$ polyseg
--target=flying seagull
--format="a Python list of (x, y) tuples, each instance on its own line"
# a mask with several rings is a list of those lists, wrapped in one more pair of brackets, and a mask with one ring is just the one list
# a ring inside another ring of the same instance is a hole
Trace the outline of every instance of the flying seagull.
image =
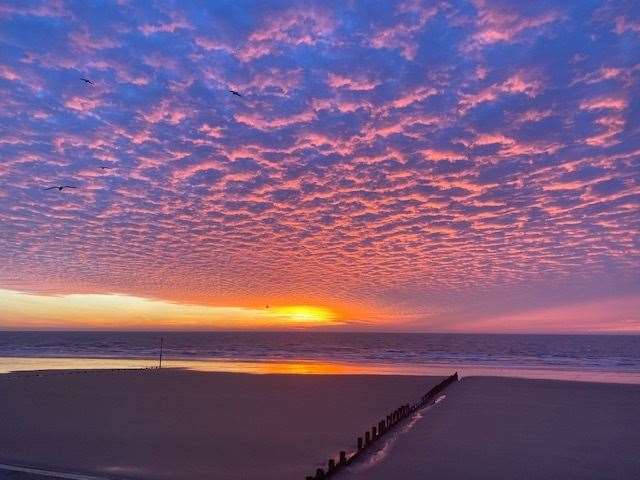
[(57, 189), (60, 191), (61, 191), (66, 188), (76, 188), (78, 187), (68, 185), (65, 185), (61, 186), (54, 186), (46, 188), (43, 190), (48, 190)]
[(81, 77), (81, 80), (85, 82), (87, 84), (94, 85), (94, 84), (91, 80), (84, 78)]
[(242, 95), (238, 92), (234, 90), (229, 90), (229, 92), (233, 95), (235, 95), (239, 97), (242, 97)]
[(471, 160), (471, 151), (475, 146), (476, 142), (474, 139), (474, 141), (465, 146), (465, 155), (468, 160)]

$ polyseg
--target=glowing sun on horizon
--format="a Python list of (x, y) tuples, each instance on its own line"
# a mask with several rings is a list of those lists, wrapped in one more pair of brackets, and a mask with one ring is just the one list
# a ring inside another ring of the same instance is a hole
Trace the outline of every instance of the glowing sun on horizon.
[(327, 308), (323, 307), (304, 305), (292, 305), (290, 306), (284, 306), (274, 307), (270, 310), (270, 314), (274, 316), (286, 318), (288, 322), (295, 324), (307, 324), (311, 325), (335, 323), (336, 315), (332, 311)]

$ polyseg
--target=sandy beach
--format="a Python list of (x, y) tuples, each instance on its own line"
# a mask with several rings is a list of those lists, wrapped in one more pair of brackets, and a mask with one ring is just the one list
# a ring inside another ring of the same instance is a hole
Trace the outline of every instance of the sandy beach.
[(355, 444), (356, 437), (400, 404), (416, 399), (441, 379), (436, 377), (349, 375), (258, 375), (210, 373), (174, 370), (142, 370), (102, 371), (49, 372), (0, 375), (0, 388), (3, 397), (0, 403), (0, 463), (17, 464), (70, 472), (94, 474), (112, 478), (163, 479), (300, 479), (314, 472), (317, 466), (326, 466), (326, 459)]
[(382, 452), (381, 460), (352, 466), (338, 478), (354, 480), (386, 480), (394, 478), (412, 480), (431, 478), (456, 480), (477, 479), (573, 479), (624, 480), (640, 478), (640, 430), (637, 423), (640, 418), (640, 386), (632, 385), (484, 377), (469, 377), (448, 388), (444, 400), (426, 412), (408, 432), (402, 434)]
[[(414, 400), (439, 381), (439, 377), (352, 375), (257, 375), (165, 370), (80, 371), (57, 371), (0, 375), (3, 398), (0, 404), (0, 462), (115, 479), (303, 479), (341, 450), (355, 447), (356, 436), (372, 426), (378, 418), (405, 402)], [(447, 388), (443, 401), (422, 411), (410, 428), (404, 426), (377, 445), (368, 456), (337, 475), (342, 479), (423, 479), (429, 477), (447, 479), (529, 479), (550, 478), (575, 479), (640, 479), (640, 434), (636, 424), (640, 414), (640, 386), (633, 385), (485, 377), (467, 377)], [(43, 476), (2, 471), (0, 479), (40, 480)]]

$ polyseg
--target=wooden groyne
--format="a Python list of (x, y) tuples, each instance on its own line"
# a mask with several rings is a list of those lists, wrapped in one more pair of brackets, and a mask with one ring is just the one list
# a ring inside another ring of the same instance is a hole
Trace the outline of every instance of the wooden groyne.
[(348, 457), (346, 451), (339, 451), (339, 459), (330, 458), (327, 463), (327, 470), (320, 468), (316, 470), (315, 475), (306, 476), (306, 480), (323, 480), (331, 477), (348, 465), (355, 461), (388, 433), (396, 429), (397, 426), (414, 413), (428, 405), (438, 397), (436, 396), (452, 383), (458, 381), (458, 372), (454, 373), (432, 388), (416, 402), (412, 404), (406, 404), (401, 406), (382, 419), (362, 436), (357, 437), (357, 446), (355, 451)]

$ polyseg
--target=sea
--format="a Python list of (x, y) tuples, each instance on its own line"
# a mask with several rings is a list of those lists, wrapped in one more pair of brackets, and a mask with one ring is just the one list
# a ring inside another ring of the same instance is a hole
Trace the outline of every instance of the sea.
[(187, 368), (210, 371), (256, 373), (440, 375), (457, 371), (462, 375), (483, 375), (607, 382), (640, 383), (640, 335), (440, 334), (434, 333), (260, 332), (27, 332), (4, 331), (0, 333), (0, 372), (52, 369), (131, 368)]

